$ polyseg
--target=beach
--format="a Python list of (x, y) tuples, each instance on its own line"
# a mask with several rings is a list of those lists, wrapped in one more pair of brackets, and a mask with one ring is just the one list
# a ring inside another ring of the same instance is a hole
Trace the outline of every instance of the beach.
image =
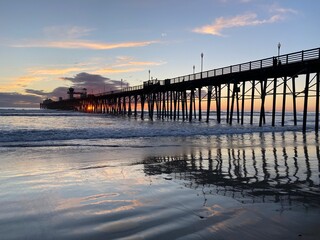
[(311, 129), (304, 134), (290, 125), (282, 128), (220, 125), (213, 123), (209, 125), (203, 122), (144, 121), (131, 118), (58, 111), (2, 109), (0, 121), (1, 134), (0, 139), (1, 172), (0, 191), (0, 239), (319, 239), (320, 195), (319, 169), (320, 165), (319, 138)]

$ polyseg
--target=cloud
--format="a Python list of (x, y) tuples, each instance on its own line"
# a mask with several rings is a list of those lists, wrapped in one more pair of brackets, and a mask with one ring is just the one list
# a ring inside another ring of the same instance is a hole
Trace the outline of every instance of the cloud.
[(80, 72), (85, 70), (86, 68), (88, 71), (88, 68), (73, 67), (59, 68), (51, 68), (47, 67), (49, 68), (32, 68), (26, 69), (26, 75), (10, 79), (10, 81), (6, 84), (4, 84), (0, 85), (0, 91), (3, 92), (23, 92), (24, 89), (37, 82), (44, 81), (55, 78), (54, 82), (60, 79), (59, 77), (62, 76), (72, 73)]
[(48, 26), (43, 29), (45, 40), (25, 40), (19, 43), (14, 43), (9, 45), (10, 47), (21, 48), (49, 48), (72, 49), (82, 49), (103, 50), (107, 50), (121, 48), (128, 48), (143, 47), (160, 42), (158, 41), (133, 41), (114, 43), (104, 42), (100, 42), (89, 40), (83, 39), (82, 37), (90, 35), (91, 32), (96, 29), (78, 26)]
[(145, 69), (143, 68), (127, 68), (123, 69), (109, 68), (103, 68), (98, 70), (97, 69), (96, 73), (101, 74), (116, 74), (120, 73), (137, 72), (142, 71)]
[(74, 41), (35, 41), (27, 42), (20, 44), (15, 44), (11, 45), (11, 47), (20, 48), (50, 48), (73, 49), (81, 49), (102, 50), (108, 50), (120, 48), (127, 48), (142, 47), (157, 43), (159, 42), (157, 41), (150, 41), (132, 42), (110, 43), (97, 42), (89, 41), (76, 40)]
[[(3, 92), (9, 92), (13, 90), (13, 91), (20, 88), (24, 88), (30, 84), (31, 83), (36, 82), (42, 80), (42, 78), (38, 76), (34, 76), (28, 75), (26, 76), (22, 76), (11, 80), (11, 83), (7, 84), (2, 84), (0, 87), (0, 91)], [(12, 89), (16, 89), (14, 90)]]
[(122, 83), (118, 80), (112, 80), (109, 78), (107, 78), (97, 74), (91, 74), (84, 72), (80, 73), (79, 73), (73, 77), (66, 77), (62, 78), (62, 80), (69, 81), (72, 83), (72, 87), (76, 89), (81, 89), (85, 88), (87, 89), (89, 93), (97, 93), (105, 91), (103, 90), (110, 91), (122, 88), (121, 87), (121, 83), (125, 87), (128, 83), (124, 81)]
[(50, 94), (50, 93), (45, 92), (42, 90), (27, 89), (25, 89), (25, 92), (29, 94), (41, 96), (46, 96)]
[(38, 104), (44, 100), (42, 99), (50, 98), (54, 100), (58, 100), (60, 96), (64, 99), (68, 97), (67, 93), (69, 87), (71, 87), (75, 88), (75, 92), (83, 92), (83, 88), (87, 89), (88, 94), (95, 94), (100, 93), (106, 91), (113, 91), (121, 88), (121, 87), (125, 87), (129, 84), (126, 81), (112, 80), (97, 74), (92, 74), (84, 72), (76, 74), (74, 77), (64, 77), (60, 79), (64, 81), (70, 86), (68, 87), (59, 87), (55, 88), (52, 92), (45, 92), (44, 90), (26, 89), (25, 90), (26, 95), (17, 93), (13, 95), (11, 99), (14, 99), (14, 95), (20, 97), (20, 100), (24, 96), (28, 96), (32, 99), (31, 97), (34, 96), (37, 98), (34, 98)]
[(293, 9), (287, 8), (283, 8), (275, 6), (272, 6), (271, 10), (270, 11), (270, 12), (274, 12), (280, 14), (286, 15), (287, 14), (296, 14), (299, 12)]
[(33, 95), (16, 93), (17, 92), (0, 92), (0, 107), (39, 107), (39, 103), (43, 101), (42, 97)]
[(38, 68), (28, 69), (28, 72), (33, 75), (63, 75), (74, 72), (78, 72), (83, 71), (83, 68), (73, 67), (69, 67), (71, 68)]
[(128, 61), (128, 62), (120, 64), (115, 65), (115, 67), (119, 67), (134, 66), (159, 66), (165, 64), (165, 62), (160, 62), (144, 61)]
[(16, 85), (19, 86), (25, 86), (33, 82), (40, 81), (41, 79), (40, 77), (36, 76), (20, 76), (22, 77), (18, 77), (15, 82)]
[(221, 17), (216, 19), (212, 24), (203, 26), (198, 28), (194, 28), (193, 32), (204, 34), (208, 34), (220, 36), (224, 35), (220, 32), (223, 30), (227, 28), (243, 27), (248, 26), (255, 26), (268, 23), (273, 23), (278, 21), (282, 19), (283, 18), (279, 15), (274, 15), (267, 19), (263, 19), (261, 20), (257, 18), (257, 14), (253, 13), (247, 13), (249, 14), (239, 15), (234, 17), (228, 18)]

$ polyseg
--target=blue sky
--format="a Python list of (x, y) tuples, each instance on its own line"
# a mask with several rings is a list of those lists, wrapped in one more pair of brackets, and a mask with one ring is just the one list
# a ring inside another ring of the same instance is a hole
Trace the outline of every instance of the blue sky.
[(320, 0), (200, 0), (196, 1), (186, 0), (119, 0), (115, 1), (97, 0), (0, 0), (0, 50), (1, 54), (0, 65), (0, 106), (32, 106), (47, 97), (66, 97), (66, 87), (87, 87), (89, 92), (97, 93), (101, 91), (117, 88), (121, 80), (126, 84), (133, 86), (148, 80), (149, 69), (153, 78), (164, 79), (192, 73), (192, 68), (195, 64), (196, 72), (200, 71), (200, 54), (204, 53), (204, 70), (216, 68), (277, 55), (277, 44), (281, 41), (281, 54), (320, 47), (319, 41), (320, 37), (319, 17)]

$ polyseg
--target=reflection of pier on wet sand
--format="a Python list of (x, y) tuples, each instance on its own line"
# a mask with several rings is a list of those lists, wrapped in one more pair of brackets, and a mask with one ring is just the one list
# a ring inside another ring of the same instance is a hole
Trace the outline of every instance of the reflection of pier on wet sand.
[[(147, 158), (143, 161), (145, 174), (152, 175), (167, 174), (166, 179), (174, 179), (182, 182), (185, 186), (195, 189), (202, 189), (203, 194), (217, 194), (232, 197), (242, 202), (279, 202), (284, 205), (291, 205), (293, 202), (319, 205), (320, 190), (319, 179), (320, 158), (318, 138), (314, 142), (308, 141), (303, 134), (291, 133), (278, 133), (260, 134), (261, 142), (257, 143), (245, 135), (237, 136), (230, 135), (226, 137), (215, 136), (210, 140), (215, 143), (215, 147), (194, 148), (190, 148), (185, 152), (172, 156), (160, 156)], [(264, 143), (268, 140), (268, 144)]]

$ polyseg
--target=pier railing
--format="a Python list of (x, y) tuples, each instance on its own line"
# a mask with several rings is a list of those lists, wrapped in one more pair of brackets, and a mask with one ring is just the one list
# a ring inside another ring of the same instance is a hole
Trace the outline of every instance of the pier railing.
[(320, 48), (316, 48), (314, 49), (306, 50), (292, 53), (278, 56), (271, 57), (263, 59), (239, 64), (211, 70), (201, 72), (193, 74), (186, 75), (170, 79), (170, 84), (179, 83), (181, 82), (195, 80), (203, 78), (219, 76), (232, 73), (237, 73), (247, 71), (254, 70), (271, 67), (274, 65), (274, 61), (276, 58), (277, 63), (281, 63), (283, 65), (299, 62), (302, 62), (308, 60), (313, 60), (320, 59)]
[(99, 93), (100, 94), (95, 94), (95, 96), (100, 96), (114, 94), (123, 92), (127, 92), (139, 90), (143, 89), (143, 85), (138, 85), (136, 86), (128, 87), (121, 89), (105, 92)]

